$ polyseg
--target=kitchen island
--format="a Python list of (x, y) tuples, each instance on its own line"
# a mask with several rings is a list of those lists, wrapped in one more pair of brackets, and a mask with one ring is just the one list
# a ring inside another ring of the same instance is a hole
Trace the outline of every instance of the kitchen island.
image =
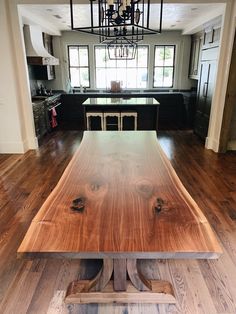
[[(89, 98), (85, 101), (83, 103), (85, 119), (87, 122), (86, 116), (88, 113), (95, 112), (105, 115), (109, 113), (115, 112), (121, 115), (127, 113), (132, 112), (137, 115), (137, 130), (158, 130), (158, 117), (159, 107), (160, 103), (154, 98), (142, 97), (125, 97), (115, 98)], [(88, 128), (88, 124), (86, 127)]]
[[(187, 93), (181, 92), (160, 92), (156, 91), (138, 92), (131, 92), (123, 91), (119, 93), (87, 91), (86, 93), (71, 93), (62, 95), (62, 106), (60, 122), (60, 128), (72, 130), (86, 130), (86, 122), (84, 118), (84, 109), (83, 102), (89, 98), (145, 98), (143, 97), (154, 98), (161, 104), (158, 108), (158, 130), (169, 129), (169, 130), (184, 129), (187, 127), (186, 120), (187, 113), (186, 112), (186, 106), (183, 95)], [(149, 120), (150, 116), (148, 112), (150, 108), (152, 111), (155, 107), (142, 106), (144, 107), (139, 106), (138, 110), (143, 115), (142, 128), (144, 130), (155, 130), (153, 119)], [(190, 120), (194, 118), (189, 117)]]

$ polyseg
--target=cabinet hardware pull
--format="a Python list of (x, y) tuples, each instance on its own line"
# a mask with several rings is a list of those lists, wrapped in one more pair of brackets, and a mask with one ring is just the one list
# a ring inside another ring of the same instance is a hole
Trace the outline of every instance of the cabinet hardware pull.
[(208, 87), (208, 83), (206, 82), (204, 83), (203, 92), (203, 97), (207, 97)]

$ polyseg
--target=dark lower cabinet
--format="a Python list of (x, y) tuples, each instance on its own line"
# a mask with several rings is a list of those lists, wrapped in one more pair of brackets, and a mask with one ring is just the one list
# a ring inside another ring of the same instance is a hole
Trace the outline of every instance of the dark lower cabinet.
[(195, 119), (194, 128), (194, 132), (201, 138), (205, 140), (207, 136), (211, 109), (212, 98), (215, 84), (216, 72), (216, 60), (207, 60), (201, 62), (200, 75), (198, 90), (197, 102)]
[(64, 129), (77, 130), (85, 130), (85, 124), (84, 109), (82, 105), (83, 102), (88, 98), (87, 96), (72, 94), (65, 94), (61, 96), (61, 110), (60, 127)]
[(186, 127), (186, 113), (183, 94), (181, 93), (161, 93), (155, 96), (156, 100), (160, 103), (159, 112), (158, 129), (161, 130), (168, 130), (185, 129)]
[[(133, 111), (137, 112), (137, 130), (168, 130), (185, 129), (188, 127), (187, 116), (183, 94), (184, 93), (173, 92), (175, 93), (160, 93), (145, 95), (132, 93), (132, 97), (154, 97), (160, 104), (157, 112), (156, 106), (136, 106), (136, 108), (133, 106), (126, 106), (119, 109), (122, 111)], [(84, 106), (82, 105), (85, 100), (90, 97), (118, 97), (118, 95), (106, 94), (63, 94), (61, 98), (62, 102), (61, 108), (60, 127), (61, 128), (73, 130), (86, 130), (86, 120), (84, 114)], [(133, 122), (131, 119), (127, 119), (125, 128), (129, 129), (133, 129)], [(90, 107), (91, 111), (96, 111), (98, 107)], [(189, 113), (189, 119), (193, 119), (191, 115), (194, 113)], [(195, 109), (195, 98), (194, 100), (194, 111)], [(121, 93), (120, 97), (125, 97)], [(110, 110), (115, 110), (111, 106)]]

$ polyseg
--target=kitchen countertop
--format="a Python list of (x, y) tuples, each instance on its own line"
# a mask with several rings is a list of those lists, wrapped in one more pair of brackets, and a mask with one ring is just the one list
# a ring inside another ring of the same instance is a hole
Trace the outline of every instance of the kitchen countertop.
[(42, 103), (46, 101), (50, 101), (55, 99), (53, 98), (56, 98), (60, 96), (60, 95), (64, 93), (64, 92), (55, 91), (52, 95), (38, 96), (32, 96), (32, 103), (34, 104), (38, 104)]
[(97, 105), (108, 106), (113, 105), (117, 106), (116, 105), (120, 106), (123, 105), (135, 105), (133, 106), (142, 105), (152, 105), (156, 106), (160, 104), (159, 103), (156, 99), (152, 98), (148, 98), (144, 97), (139, 98), (133, 97), (129, 98), (125, 97), (127, 98), (89, 98), (84, 102), (83, 103), (84, 106), (88, 106), (93, 105), (91, 106)]
[(122, 91), (118, 93), (113, 93), (106, 91), (102, 92), (96, 91), (86, 91), (88, 92), (79, 93), (81, 92), (73, 93), (67, 93), (66, 95), (72, 96), (75, 95), (87, 97), (129, 97), (135, 96), (136, 97), (143, 97), (161, 94), (179, 94), (184, 92), (165, 92), (147, 91), (143, 92), (137, 91), (128, 92), (130, 91)]

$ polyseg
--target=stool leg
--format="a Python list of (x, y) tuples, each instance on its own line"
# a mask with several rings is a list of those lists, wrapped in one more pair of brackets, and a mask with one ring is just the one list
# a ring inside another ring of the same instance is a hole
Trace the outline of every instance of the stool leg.
[(104, 116), (104, 130), (106, 130), (106, 116)]
[(119, 113), (118, 120), (118, 131), (120, 131), (120, 115)]
[(102, 113), (101, 120), (102, 131), (104, 131), (104, 115)]
[(89, 117), (87, 115), (87, 130), (90, 130)]
[(135, 130), (137, 130), (137, 116), (134, 117), (135, 125)]

